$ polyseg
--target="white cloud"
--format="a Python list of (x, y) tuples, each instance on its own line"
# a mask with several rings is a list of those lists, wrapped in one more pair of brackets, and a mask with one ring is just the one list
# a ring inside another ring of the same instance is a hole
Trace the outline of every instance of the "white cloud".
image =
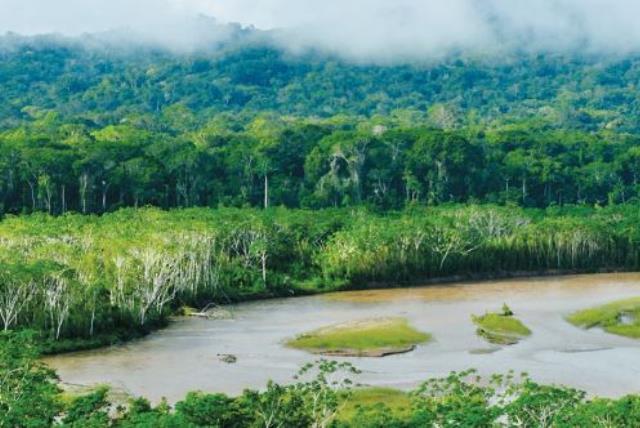
[(640, 28), (635, 21), (640, 12), (640, 1), (634, 0), (0, 0), (0, 30), (31, 34), (54, 32), (77, 34), (126, 27), (135, 29), (141, 37), (179, 47), (192, 47), (204, 42), (203, 29), (193, 18), (203, 13), (225, 22), (237, 22), (265, 29), (280, 28), (278, 41), (294, 51), (311, 47), (325, 49), (351, 58), (364, 59), (424, 58), (445, 53), (457, 48), (478, 51), (484, 51), (507, 47), (554, 50), (581, 47), (599, 51), (622, 53), (640, 50)]

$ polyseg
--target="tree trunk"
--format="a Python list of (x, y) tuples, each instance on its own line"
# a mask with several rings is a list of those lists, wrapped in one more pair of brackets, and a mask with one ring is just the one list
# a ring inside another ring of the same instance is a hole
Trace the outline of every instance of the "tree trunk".
[(35, 212), (36, 210), (36, 205), (35, 188), (35, 184), (30, 181), (28, 181), (28, 184), (30, 188), (32, 205), (32, 212)]
[(107, 182), (103, 180), (102, 183), (102, 188), (103, 186), (102, 193), (102, 211), (106, 213), (107, 207), (107, 195), (108, 189), (110, 186)]
[(63, 184), (61, 187), (61, 213), (64, 214), (65, 214), (66, 210), (66, 186)]
[(266, 173), (264, 176), (264, 209), (268, 209), (269, 207), (269, 185), (268, 176)]
[(46, 201), (48, 214), (52, 214), (52, 198), (53, 196), (51, 190), (49, 186), (47, 186), (46, 189)]
[(88, 181), (88, 177), (86, 173), (85, 173), (81, 176), (80, 181), (80, 190), (82, 209), (83, 214), (87, 214), (87, 193)]
[(92, 311), (91, 315), (90, 328), (90, 337), (93, 337), (94, 333), (95, 315), (95, 308), (93, 308)]

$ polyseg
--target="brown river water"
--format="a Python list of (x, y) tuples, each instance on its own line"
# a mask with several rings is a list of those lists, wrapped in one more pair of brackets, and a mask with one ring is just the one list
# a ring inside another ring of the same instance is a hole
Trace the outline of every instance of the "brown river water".
[[(608, 334), (596, 329), (585, 331), (568, 324), (563, 318), (573, 311), (619, 299), (640, 296), (640, 273), (584, 275), (452, 284), (425, 287), (352, 292), (329, 295), (254, 302), (229, 306), (233, 318), (223, 320), (179, 319), (165, 329), (138, 341), (95, 351), (81, 352), (47, 358), (46, 362), (56, 369), (64, 382), (76, 385), (112, 384), (117, 390), (148, 397), (155, 402), (165, 396), (171, 403), (180, 400), (190, 390), (236, 394), (247, 388), (260, 389), (271, 379), (281, 383), (289, 381), (301, 365), (317, 358), (304, 352), (284, 347), (283, 342), (301, 333), (330, 324), (374, 317), (406, 317), (415, 328), (433, 334), (435, 341), (418, 347), (410, 353), (379, 358), (346, 358), (363, 371), (355, 380), (363, 384), (404, 388), (411, 388), (428, 378), (446, 375), (451, 371), (475, 368), (484, 375), (509, 371), (527, 372), (535, 381), (573, 386), (598, 395), (615, 397), (629, 393), (640, 393), (640, 342)], [(504, 301), (533, 332), (532, 336), (513, 346), (496, 348), (477, 337), (470, 316), (500, 309)], [(232, 354), (238, 357), (235, 365), (219, 361), (218, 354)]]

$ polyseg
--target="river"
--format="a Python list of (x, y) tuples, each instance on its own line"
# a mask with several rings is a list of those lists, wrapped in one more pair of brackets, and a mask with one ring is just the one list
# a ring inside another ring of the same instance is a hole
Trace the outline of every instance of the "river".
[[(598, 274), (453, 284), (410, 288), (350, 292), (329, 295), (262, 301), (229, 306), (233, 317), (224, 320), (178, 319), (167, 328), (138, 341), (105, 349), (49, 357), (45, 361), (56, 369), (64, 382), (77, 385), (112, 384), (116, 389), (135, 395), (142, 395), (156, 402), (163, 396), (173, 403), (192, 390), (237, 394), (246, 388), (262, 388), (270, 378), (281, 383), (289, 381), (301, 365), (317, 358), (302, 351), (286, 348), (283, 341), (309, 330), (335, 323), (374, 317), (406, 317), (415, 328), (433, 334), (435, 341), (418, 347), (411, 353), (380, 358), (349, 358), (363, 373), (355, 379), (362, 384), (403, 388), (410, 388), (431, 377), (445, 375), (451, 371), (475, 368), (482, 374), (503, 373), (509, 369), (528, 373), (535, 381), (573, 386), (598, 395), (615, 397), (640, 391), (640, 342), (608, 334), (596, 329), (585, 331), (568, 324), (563, 318), (573, 311), (623, 298), (640, 296), (640, 274)], [(469, 316), (499, 309), (505, 302), (533, 332), (532, 336), (514, 346), (497, 348), (478, 338)], [(232, 354), (238, 357), (235, 364), (222, 363), (217, 354)]]

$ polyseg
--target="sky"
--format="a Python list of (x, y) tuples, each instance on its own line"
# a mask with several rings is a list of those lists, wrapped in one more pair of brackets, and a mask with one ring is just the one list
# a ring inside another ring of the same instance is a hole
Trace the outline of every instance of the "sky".
[(25, 34), (62, 33), (68, 36), (126, 28), (136, 37), (178, 49), (188, 49), (228, 36), (224, 31), (209, 31), (197, 17), (201, 15), (211, 16), (224, 23), (234, 22), (263, 29), (278, 29), (275, 40), (284, 47), (293, 51), (303, 51), (309, 48), (320, 49), (355, 59), (370, 59), (421, 58), (442, 55), (458, 49), (482, 52), (516, 48), (535, 50), (579, 49), (600, 52), (626, 53), (640, 51), (640, 26), (635, 22), (640, 14), (640, 0), (0, 0), (0, 34), (9, 31)]

